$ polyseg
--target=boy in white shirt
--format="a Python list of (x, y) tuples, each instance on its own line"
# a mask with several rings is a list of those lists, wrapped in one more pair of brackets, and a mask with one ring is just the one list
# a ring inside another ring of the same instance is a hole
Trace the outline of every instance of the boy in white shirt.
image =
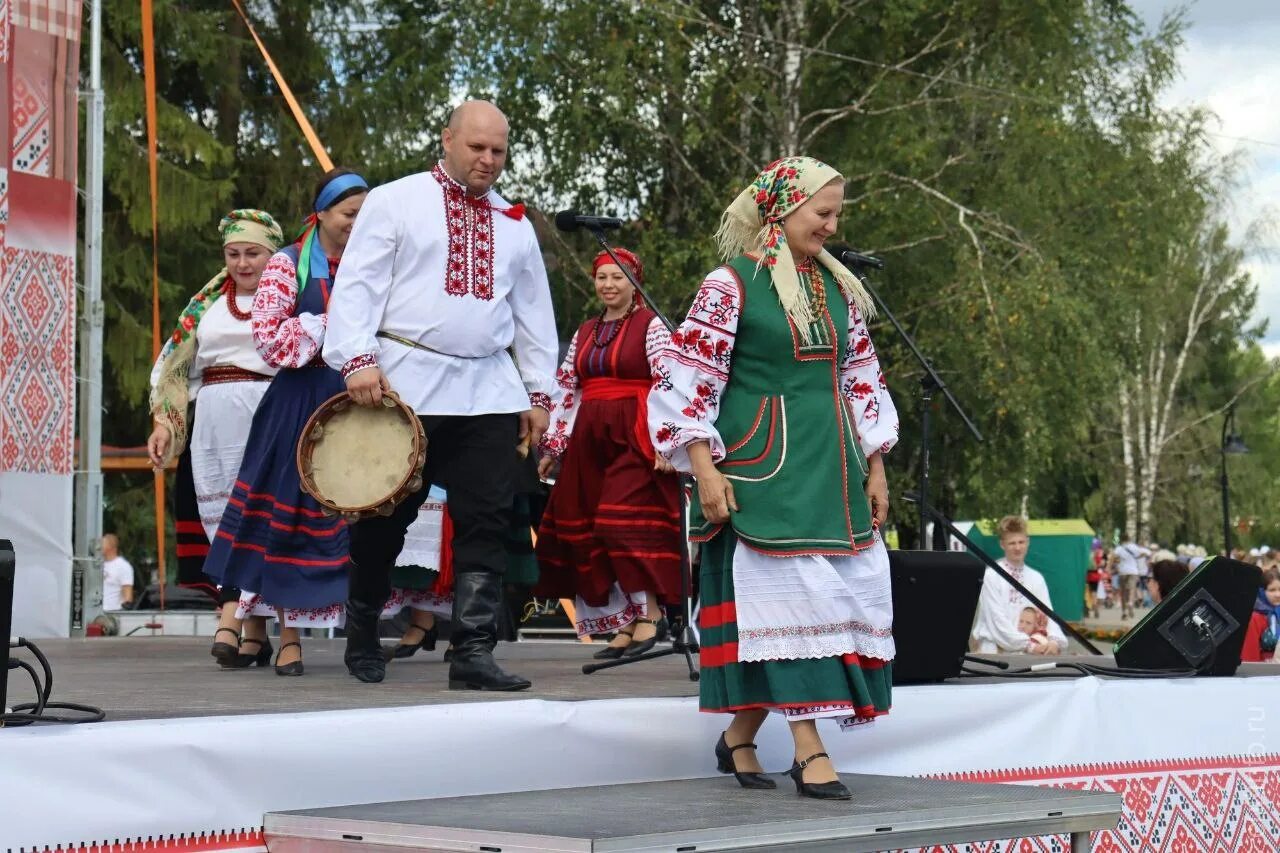
[[(988, 653), (1005, 652), (1022, 652), (1040, 655), (1062, 654), (1067, 648), (1066, 637), (1056, 622), (1048, 621), (1047, 616), (1039, 614), (1045, 620), (1044, 633), (1036, 632), (1030, 635), (1020, 630), (1019, 622), (1025, 608), (1035, 609), (1031, 602), (995, 571), (988, 568), (985, 573), (970, 644), (975, 651)], [(1052, 608), (1047, 585), (1041, 573), (1023, 563), (1029, 548), (1028, 524), (1026, 520), (1018, 516), (1007, 516), (998, 522), (998, 532), (1005, 557), (997, 562), (1043, 603)]]

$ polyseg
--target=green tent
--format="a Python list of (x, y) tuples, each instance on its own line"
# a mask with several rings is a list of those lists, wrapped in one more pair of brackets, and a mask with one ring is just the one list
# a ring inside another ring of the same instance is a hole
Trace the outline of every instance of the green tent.
[[(1030, 545), (1026, 563), (1043, 574), (1048, 587), (1052, 606), (1059, 615), (1068, 620), (1080, 620), (1084, 614), (1083, 598), (1086, 573), (1092, 564), (1092, 542), (1096, 535), (1087, 522), (1080, 519), (1029, 520)], [(995, 530), (995, 521), (979, 521), (966, 534), (974, 544), (996, 560), (1003, 556)]]

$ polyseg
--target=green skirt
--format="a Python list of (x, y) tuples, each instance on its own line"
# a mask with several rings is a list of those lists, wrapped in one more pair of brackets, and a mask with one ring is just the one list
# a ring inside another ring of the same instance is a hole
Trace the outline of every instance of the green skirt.
[(728, 527), (703, 547), (700, 577), (701, 610), (699, 620), (701, 645), (700, 660), (700, 711), (712, 713), (756, 709), (779, 710), (793, 720), (823, 717), (853, 717), (862, 722), (887, 713), (891, 706), (892, 662), (850, 654), (830, 658), (739, 662), (737, 658), (738, 639), (733, 579), (733, 556), (739, 540)]
[(429, 569), (419, 566), (410, 565), (404, 566), (397, 565), (393, 567), (390, 573), (390, 583), (392, 587), (416, 591), (429, 590), (435, 586), (439, 573), (436, 569)]
[(507, 560), (504, 583), (515, 586), (532, 588), (538, 584), (540, 572), (534, 549), (531, 502), (528, 495), (522, 493), (516, 495), (511, 516), (511, 522), (506, 539)]

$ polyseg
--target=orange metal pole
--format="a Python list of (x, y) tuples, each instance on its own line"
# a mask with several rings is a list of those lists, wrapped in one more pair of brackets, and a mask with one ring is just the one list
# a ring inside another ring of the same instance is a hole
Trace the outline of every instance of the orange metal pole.
[[(145, 106), (152, 234), (152, 360), (158, 358), (161, 347), (159, 278), (158, 273), (158, 163), (155, 48), (153, 6), (152, 0), (141, 0), (141, 27), (144, 73)], [(162, 611), (165, 606), (166, 567), (164, 514), (165, 496), (165, 473), (157, 470), (154, 475), (155, 508), (157, 553)]]

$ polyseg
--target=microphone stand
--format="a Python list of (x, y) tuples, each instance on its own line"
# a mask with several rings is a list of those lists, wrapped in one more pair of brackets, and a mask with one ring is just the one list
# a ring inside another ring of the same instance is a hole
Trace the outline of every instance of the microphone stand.
[(903, 497), (907, 502), (917, 502), (922, 516), (927, 515), (963, 544), (987, 566), (1002, 577), (1037, 608), (1062, 628), (1065, 634), (1075, 639), (1094, 655), (1104, 655), (1084, 635), (1063, 619), (1050, 607), (1031, 592), (1008, 571), (976, 545), (954, 525), (952, 521), (928, 503), (917, 493), (908, 492)]
[(868, 261), (853, 263), (842, 259), (842, 263), (853, 273), (872, 297), (879, 310), (890, 322), (924, 370), (920, 383), (921, 463), (918, 488), (920, 497), (918, 521), (921, 550), (932, 550), (932, 542), (926, 538), (927, 503), (930, 477), (931, 411), (933, 395), (940, 390), (977, 441), (983, 443), (984, 437), (960, 405), (933, 366), (931, 360), (922, 354), (912, 337), (902, 326), (864, 274), (863, 270)]
[[(692, 485), (692, 478), (686, 475), (679, 475), (681, 530), (681, 591), (682, 603), (680, 624), (672, 624), (670, 634), (673, 642), (669, 648), (657, 649), (632, 656), (583, 665), (582, 672), (586, 675), (602, 670), (677, 654), (684, 655), (690, 681), (698, 682), (700, 675), (692, 656), (700, 651), (699, 644), (693, 629), (691, 577), (692, 567), (689, 551), (687, 505), (685, 499), (686, 489)], [(586, 228), (623, 273), (644, 301), (669, 331), (674, 333), (677, 328), (661, 310), (636, 279), (626, 265), (619, 260), (604, 236), (603, 229), (587, 226)]]

